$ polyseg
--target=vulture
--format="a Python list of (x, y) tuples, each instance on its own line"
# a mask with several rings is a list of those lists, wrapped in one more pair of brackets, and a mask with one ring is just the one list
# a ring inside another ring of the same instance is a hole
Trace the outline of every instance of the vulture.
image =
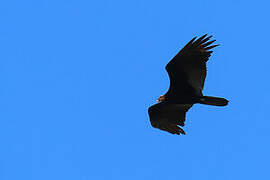
[(170, 85), (168, 91), (163, 95), (159, 97), (156, 104), (149, 107), (148, 112), (151, 124), (155, 128), (174, 134), (180, 135), (181, 134), (186, 134), (185, 131), (178, 126), (184, 126), (185, 119), (186, 117), (186, 113), (194, 104), (198, 103), (207, 105), (222, 106), (226, 106), (229, 101), (224, 98), (208, 96), (204, 96), (202, 92), (203, 89), (207, 71), (206, 64), (213, 51), (210, 50), (219, 44), (211, 44), (217, 40), (210, 40), (212, 36), (206, 34), (198, 38), (196, 36), (184, 46), (179, 52), (166, 66), (166, 70), (168, 73), (170, 81)]

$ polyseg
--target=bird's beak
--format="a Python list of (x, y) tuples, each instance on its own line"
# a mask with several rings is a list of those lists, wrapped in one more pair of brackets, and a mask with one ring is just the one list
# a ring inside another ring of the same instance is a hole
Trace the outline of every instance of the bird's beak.
[(161, 95), (156, 101), (157, 102), (161, 102), (165, 100), (165, 95)]

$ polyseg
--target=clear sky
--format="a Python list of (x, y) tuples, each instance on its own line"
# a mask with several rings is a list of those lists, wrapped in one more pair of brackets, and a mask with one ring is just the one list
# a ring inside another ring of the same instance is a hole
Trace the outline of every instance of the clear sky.
[[(269, 19), (270, 1), (232, 0), (221, 1), (211, 0), (184, 1), (174, 0), (163, 1), (155, 0), (94, 0), (9, 0), (0, 2), (0, 145), (0, 180), (7, 180), (168, 180), (230, 180), (239, 179), (252, 180), (256, 179), (269, 180), (270, 145), (269, 86), (269, 34), (270, 30)], [(152, 128), (148, 118), (147, 110), (161, 94), (165, 93), (169, 85), (165, 65), (190, 39), (205, 33), (213, 35), (221, 45), (216, 49), (208, 63), (208, 74), (205, 86), (204, 94), (225, 97), (231, 101), (228, 107), (214, 107), (202, 105), (196, 105), (187, 113), (186, 136), (177, 136)]]

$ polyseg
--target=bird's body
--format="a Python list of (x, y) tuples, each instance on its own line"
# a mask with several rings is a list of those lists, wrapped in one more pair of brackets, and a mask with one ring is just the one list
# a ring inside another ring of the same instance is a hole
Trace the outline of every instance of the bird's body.
[(226, 106), (228, 102), (225, 98), (220, 98), (207, 96), (203, 96), (202, 90), (203, 90), (205, 78), (206, 78), (206, 63), (210, 56), (213, 51), (207, 51), (219, 45), (215, 45), (209, 46), (216, 40), (208, 41), (212, 37), (205, 35), (194, 41), (196, 37), (191, 40), (167, 65), (166, 68), (170, 78), (170, 85), (169, 89), (166, 94), (161, 96), (158, 101), (159, 103), (152, 106), (148, 110), (150, 119), (152, 126), (171, 133), (174, 134), (186, 134), (179, 126), (184, 126), (185, 116), (187, 111), (191, 108), (193, 104), (198, 103), (210, 105), (221, 106)]

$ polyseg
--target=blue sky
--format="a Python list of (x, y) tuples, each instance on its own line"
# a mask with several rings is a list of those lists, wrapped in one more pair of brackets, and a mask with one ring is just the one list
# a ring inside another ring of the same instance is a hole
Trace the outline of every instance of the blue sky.
[[(269, 1), (234, 0), (220, 1), (209, 0), (193, 1), (158, 1), (154, 0), (120, 1), (101, 0), (97, 1), (67, 0), (22, 0), (0, 1), (0, 83), (0, 180), (60, 180), (130, 180), (147, 179), (162, 180), (167, 179), (208, 180), (255, 179), (266, 180), (270, 179), (269, 168), (270, 135), (269, 108), (269, 34), (270, 30), (269, 21)], [(204, 94), (225, 97), (230, 100), (229, 106), (221, 108), (202, 105), (195, 105), (187, 114), (187, 119), (185, 129), (187, 136), (177, 136), (152, 128), (149, 122), (147, 110), (161, 94), (165, 93), (169, 85), (169, 80), (164, 67), (167, 63), (192, 37), (201, 35), (205, 33), (213, 34), (221, 46), (216, 48), (208, 64), (208, 74), (205, 86)]]

